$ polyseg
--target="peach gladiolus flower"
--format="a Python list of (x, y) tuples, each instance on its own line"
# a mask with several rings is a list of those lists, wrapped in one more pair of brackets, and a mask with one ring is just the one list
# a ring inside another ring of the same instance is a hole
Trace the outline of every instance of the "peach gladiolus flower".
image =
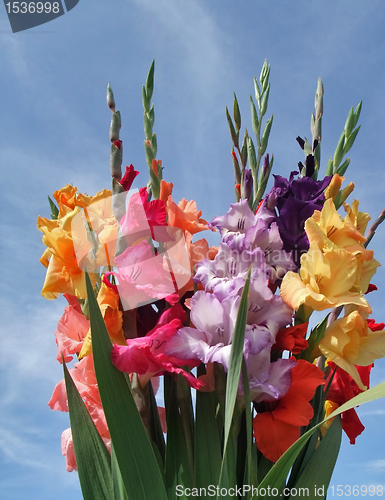
[(362, 391), (368, 389), (362, 382), (356, 366), (367, 366), (371, 364), (376, 360), (385, 356), (385, 330), (379, 331), (372, 331), (368, 328), (368, 324), (357, 311), (354, 311), (347, 316), (333, 322), (326, 330), (323, 338), (318, 345), (313, 353), (317, 356), (322, 354), (348, 373)]

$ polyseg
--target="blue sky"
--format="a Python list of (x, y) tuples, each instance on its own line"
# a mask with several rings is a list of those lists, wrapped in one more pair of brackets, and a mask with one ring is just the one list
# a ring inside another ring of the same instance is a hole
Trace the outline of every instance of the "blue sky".
[[(1, 107), (0, 116), (1, 234), (2, 274), (1, 284), (0, 387), (0, 497), (5, 500), (81, 499), (76, 473), (67, 474), (60, 450), (60, 434), (68, 425), (68, 415), (50, 411), (47, 404), (56, 383), (62, 378), (62, 368), (56, 360), (54, 332), (64, 306), (63, 300), (47, 301), (40, 296), (45, 271), (39, 262), (43, 247), (36, 225), (37, 215), (49, 216), (47, 195), (71, 182), (88, 195), (110, 186), (108, 133), (110, 114), (105, 102), (106, 85), (110, 80), (122, 118), (125, 165), (132, 163), (141, 173), (135, 186), (145, 185), (148, 176), (143, 149), (141, 88), (152, 60), (156, 60), (154, 101), (156, 118), (154, 128), (158, 138), (158, 158), (163, 160), (165, 179), (174, 183), (175, 198), (195, 199), (206, 220), (225, 213), (233, 199), (231, 147), (224, 106), (232, 106), (233, 92), (237, 94), (244, 123), (251, 132), (249, 97), (253, 92), (253, 76), (258, 76), (265, 57), (271, 65), (271, 86), (269, 112), (275, 115), (268, 151), (275, 155), (274, 172), (286, 177), (304, 157), (294, 138), (298, 135), (310, 137), (309, 126), (318, 76), (322, 78), (325, 86), (322, 153), (323, 170), (334, 150), (350, 107), (363, 100), (361, 119), (362, 128), (350, 155), (352, 161), (346, 177), (356, 185), (354, 196), (360, 200), (360, 208), (376, 217), (385, 205), (384, 137), (385, 25), (385, 7), (382, 1), (330, 0), (323, 1), (195, 0), (116, 0), (113, 4), (99, 0), (81, 0), (73, 10), (50, 23), (13, 35), (5, 11), (0, 9), (0, 73)], [(384, 401), (378, 401), (358, 409), (366, 430), (351, 447), (345, 437), (331, 484), (384, 485), (385, 458)], [(369, 297), (376, 321), (385, 321), (383, 302), (385, 275), (382, 267), (373, 280), (380, 289)], [(385, 261), (385, 226), (378, 231), (371, 245), (379, 262)], [(379, 361), (373, 372), (373, 384), (385, 381), (385, 361)]]

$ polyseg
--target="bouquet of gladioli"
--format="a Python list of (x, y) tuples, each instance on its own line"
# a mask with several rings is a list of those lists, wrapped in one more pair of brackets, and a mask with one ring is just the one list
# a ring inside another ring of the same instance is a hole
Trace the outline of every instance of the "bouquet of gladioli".
[[(339, 451), (342, 429), (353, 443), (364, 428), (353, 407), (385, 395), (385, 383), (368, 390), (372, 363), (385, 355), (385, 325), (372, 319), (367, 294), (377, 288), (371, 281), (379, 264), (367, 247), (384, 214), (367, 230), (369, 215), (359, 211), (358, 202), (345, 203), (354, 188), (352, 183), (341, 189), (350, 160), (344, 158), (354, 143), (361, 106), (351, 110), (333, 156), (322, 179), (320, 160), (323, 85), (319, 80), (311, 122), (312, 142), (297, 137), (306, 159), (288, 178), (275, 174), (272, 190), (265, 194), (274, 159), (266, 153), (273, 117), (264, 123), (270, 90), (269, 67), (265, 61), (259, 80), (254, 79), (256, 104), (251, 97), (251, 116), (257, 146), (247, 132), (240, 143), (241, 116), (236, 96), (232, 115), (226, 110), (233, 146), (231, 154), (235, 177), (235, 199), (227, 213), (207, 223), (193, 201), (173, 202), (173, 184), (163, 179), (162, 163), (157, 157), (153, 104), (154, 64), (143, 89), (145, 152), (150, 181), (138, 190), (131, 189), (138, 173), (131, 164), (122, 176), (121, 118), (109, 85), (106, 100), (112, 112), (110, 131), (112, 188), (90, 196), (77, 193), (77, 188), (69, 185), (55, 192), (50, 202), (51, 219), (39, 217), (37, 224), (47, 248), (40, 260), (47, 270), (42, 296), (53, 300), (62, 293), (69, 302), (55, 332), (59, 362), (64, 364), (64, 380), (57, 385), (48, 406), (55, 410), (69, 411), (71, 428), (62, 433), (62, 448), (68, 471), (77, 470), (85, 499), (167, 499), (208, 496), (248, 498), (288, 497), (300, 488), (324, 499)], [(219, 247), (210, 247), (204, 238), (193, 241), (195, 234), (205, 231), (218, 232)], [(312, 312), (326, 310), (326, 318), (311, 327)], [(65, 366), (76, 354), (77, 360), (72, 369)], [(344, 217), (337, 211), (343, 206)]]

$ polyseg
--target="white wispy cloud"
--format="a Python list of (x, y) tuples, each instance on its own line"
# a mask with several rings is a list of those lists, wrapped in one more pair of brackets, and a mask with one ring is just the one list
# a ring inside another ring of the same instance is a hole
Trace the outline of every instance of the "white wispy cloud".
[(385, 471), (385, 459), (379, 459), (375, 460), (371, 460), (367, 465), (367, 469), (369, 470), (378, 471)]

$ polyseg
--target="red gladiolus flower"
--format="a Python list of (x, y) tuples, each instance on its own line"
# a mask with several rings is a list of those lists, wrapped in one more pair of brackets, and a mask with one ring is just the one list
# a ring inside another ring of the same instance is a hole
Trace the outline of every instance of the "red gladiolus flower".
[(366, 294), (370, 293), (370, 292), (378, 290), (377, 286), (373, 284), (370, 283), (366, 292), (364, 293)]
[[(359, 388), (350, 375), (339, 367), (338, 366), (327, 394), (327, 400), (336, 403), (340, 406), (354, 397), (363, 391)], [(349, 438), (351, 444), (355, 444), (355, 440), (365, 429), (358, 416), (354, 408), (344, 412), (341, 415), (342, 421), (342, 427)], [(366, 366), (356, 366), (364, 386), (369, 387), (370, 370), (375, 365), (373, 364)], [(328, 364), (331, 369), (331, 371), (325, 385), (327, 385), (336, 367), (335, 363), (329, 361)]]
[(304, 323), (299, 325), (293, 326), (279, 330), (276, 337), (276, 343), (273, 345), (272, 350), (284, 351), (285, 350), (289, 351), (293, 354), (297, 354), (308, 347), (308, 341), (304, 337), (307, 331), (308, 323)]
[(139, 173), (139, 172), (135, 170), (132, 164), (128, 167), (126, 167), (126, 171), (125, 173), (119, 182), (123, 187), (125, 191), (129, 191), (133, 182), (135, 178)]
[(377, 324), (374, 319), (368, 319), (367, 321), (367, 325), (370, 330), (374, 332), (377, 331), (381, 331), (385, 329), (385, 323), (381, 323)]
[[(317, 387), (324, 384), (323, 372), (316, 366), (304, 360), (298, 360), (297, 365), (291, 369), (292, 381), (291, 385), (288, 391), (278, 402), (276, 407), (264, 412), (257, 414), (253, 421), (254, 436), (258, 447), (265, 457), (274, 462), (276, 462), (280, 457), (300, 436), (300, 427), (308, 424), (313, 415), (313, 408), (309, 402), (312, 398)], [(267, 403), (266, 407), (274, 405), (276, 403)]]

